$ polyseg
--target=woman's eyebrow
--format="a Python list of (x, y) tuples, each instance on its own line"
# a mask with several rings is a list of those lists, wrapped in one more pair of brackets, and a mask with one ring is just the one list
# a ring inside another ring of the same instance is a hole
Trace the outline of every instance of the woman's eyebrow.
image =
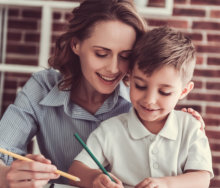
[(107, 51), (111, 51), (111, 50), (105, 47), (99, 46), (94, 46), (92, 47), (99, 48), (100, 48)]

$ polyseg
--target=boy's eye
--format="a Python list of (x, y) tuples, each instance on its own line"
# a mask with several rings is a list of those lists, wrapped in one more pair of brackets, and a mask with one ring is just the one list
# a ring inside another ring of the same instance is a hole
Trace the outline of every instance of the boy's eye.
[(137, 84), (135, 84), (135, 87), (140, 90), (144, 90), (148, 88), (145, 86), (141, 86)]
[(171, 94), (171, 92), (167, 92), (159, 91), (160, 94), (166, 96), (172, 95)]

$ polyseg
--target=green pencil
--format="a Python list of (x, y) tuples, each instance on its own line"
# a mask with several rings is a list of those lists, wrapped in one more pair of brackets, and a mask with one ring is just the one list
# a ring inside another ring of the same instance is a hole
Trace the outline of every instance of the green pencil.
[(83, 147), (88, 153), (94, 161), (102, 171), (102, 172), (108, 176), (112, 181), (116, 183), (116, 181), (111, 177), (107, 171), (96, 158), (93, 154), (89, 149), (87, 146), (76, 132), (74, 135), (75, 137)]

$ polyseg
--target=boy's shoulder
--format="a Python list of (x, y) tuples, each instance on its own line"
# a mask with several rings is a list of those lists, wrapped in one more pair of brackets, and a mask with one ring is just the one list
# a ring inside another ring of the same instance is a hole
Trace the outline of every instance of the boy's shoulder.
[(193, 129), (197, 129), (201, 127), (201, 124), (199, 120), (198, 120), (191, 114), (190, 113), (177, 110), (174, 110), (173, 113), (179, 125), (180, 126), (185, 129), (190, 129), (192, 131)]

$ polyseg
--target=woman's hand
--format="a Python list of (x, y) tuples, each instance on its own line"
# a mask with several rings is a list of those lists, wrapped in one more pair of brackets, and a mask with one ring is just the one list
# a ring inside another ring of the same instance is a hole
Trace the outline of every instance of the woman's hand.
[(198, 120), (199, 120), (201, 124), (201, 128), (200, 128), (203, 132), (205, 128), (205, 124), (204, 121), (201, 116), (198, 112), (191, 108), (184, 108), (180, 110), (183, 110), (181, 111), (187, 112), (193, 115), (193, 117), (194, 117)]
[(47, 159), (42, 155), (35, 155), (29, 154), (25, 156), (31, 159), (35, 161), (34, 162), (30, 162), (19, 160), (14, 161), (11, 165), (9, 170), (6, 176), (8, 186), (11, 188), (41, 188), (45, 185), (47, 184), (50, 179), (56, 179), (60, 176), (59, 175), (54, 173), (58, 169), (53, 165), (51, 165), (51, 161)]
[(123, 188), (122, 182), (114, 176), (115, 175), (110, 174), (112, 178), (116, 181), (116, 183), (112, 181), (111, 180), (108, 176), (104, 174), (101, 174), (97, 176), (93, 183), (93, 188)]
[(145, 179), (135, 186), (135, 188), (168, 188), (168, 186), (165, 178), (147, 178)]

